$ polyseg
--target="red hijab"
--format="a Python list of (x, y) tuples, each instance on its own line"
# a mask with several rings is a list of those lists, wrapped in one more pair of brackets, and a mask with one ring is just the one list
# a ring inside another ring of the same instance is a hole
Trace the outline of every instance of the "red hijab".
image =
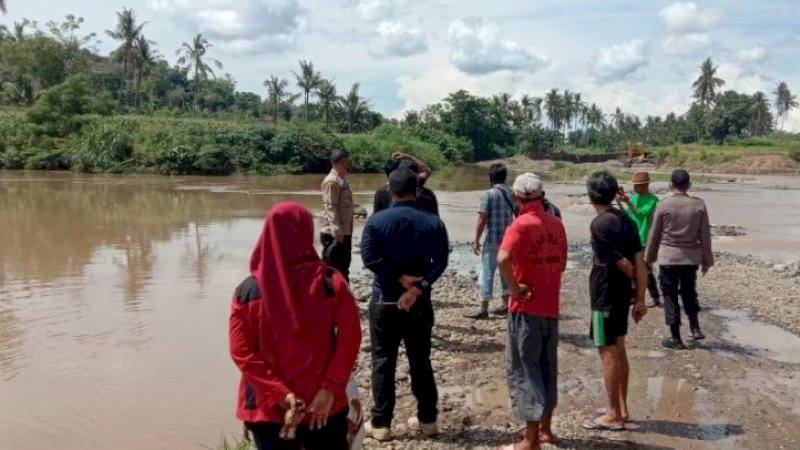
[(326, 265), (319, 257), (314, 247), (314, 228), (312, 214), (302, 205), (295, 202), (282, 202), (273, 207), (266, 216), (263, 229), (250, 260), (251, 274), (255, 277), (264, 298), (265, 317), (270, 324), (276, 328), (288, 328), (296, 332), (304, 328), (302, 322), (308, 315), (304, 314), (302, 305), (305, 300), (325, 294), (321, 287), (321, 282)]

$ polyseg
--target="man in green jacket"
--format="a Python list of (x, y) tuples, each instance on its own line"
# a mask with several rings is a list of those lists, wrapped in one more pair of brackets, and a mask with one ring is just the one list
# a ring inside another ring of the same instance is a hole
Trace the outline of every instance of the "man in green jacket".
[[(648, 172), (636, 172), (633, 176), (632, 182), (635, 192), (632, 196), (628, 197), (621, 188), (616, 200), (619, 206), (637, 225), (642, 247), (646, 248), (650, 230), (653, 223), (654, 215), (658, 201), (658, 197), (649, 191), (650, 177)], [(648, 264), (648, 290), (651, 298), (646, 305), (649, 307), (662, 307), (660, 296), (656, 279), (653, 273), (652, 265)]]

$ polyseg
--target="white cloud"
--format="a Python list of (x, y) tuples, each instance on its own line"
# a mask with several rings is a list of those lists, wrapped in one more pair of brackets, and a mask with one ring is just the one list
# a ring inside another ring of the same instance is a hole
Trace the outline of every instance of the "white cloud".
[(592, 72), (599, 80), (608, 82), (623, 78), (632, 74), (649, 63), (645, 51), (645, 43), (639, 39), (634, 39), (623, 43), (601, 48), (594, 57), (594, 63)]
[(708, 50), (711, 46), (711, 41), (708, 33), (690, 33), (683, 35), (668, 35), (664, 40), (662, 46), (665, 51), (670, 54), (680, 56), (690, 56), (698, 54)]
[(236, 53), (278, 53), (293, 47), (295, 43), (295, 36), (304, 23), (305, 12), (297, 0), (241, 0), (234, 2), (218, 0), (148, 0), (148, 6), (154, 11), (180, 24), (193, 32), (202, 32), (214, 43), (224, 50)]
[(720, 20), (720, 15), (715, 9), (701, 9), (695, 3), (689, 2), (676, 2), (660, 10), (659, 14), (667, 28), (672, 32), (677, 33), (700, 33), (708, 31), (716, 25)]
[(465, 73), (478, 75), (507, 70), (520, 70), (524, 69), (534, 71), (542, 68), (547, 64), (544, 59), (531, 53), (521, 45), (502, 36), (498, 27), (479, 18), (470, 17), (464, 19), (451, 22), (448, 28), (448, 39), (450, 46), (450, 58), (454, 65)]
[(421, 30), (414, 28), (408, 28), (399, 22), (382, 22), (378, 27), (376, 31), (378, 35), (376, 39), (370, 46), (370, 53), (374, 56), (381, 58), (400, 57), (406, 57), (422, 53), (427, 50), (427, 42), (425, 34)]
[(765, 61), (768, 57), (767, 51), (764, 47), (760, 46), (756, 46), (740, 50), (737, 54), (737, 58), (740, 62), (747, 63), (759, 63)]
[(392, 0), (357, 0), (356, 5), (356, 9), (363, 20), (372, 21), (384, 19), (392, 15), (394, 11), (394, 4)]

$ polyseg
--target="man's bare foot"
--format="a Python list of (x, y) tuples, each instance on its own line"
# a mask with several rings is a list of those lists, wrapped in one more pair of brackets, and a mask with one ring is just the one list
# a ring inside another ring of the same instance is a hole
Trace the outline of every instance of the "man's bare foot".
[(558, 442), (558, 438), (551, 430), (547, 430), (540, 428), (539, 433), (539, 439), (540, 443), (550, 444), (554, 444)]
[(612, 431), (622, 431), (626, 429), (623, 419), (611, 418), (607, 414), (596, 417), (592, 419), (588, 419), (581, 424), (583, 428), (591, 430)]
[[(595, 413), (596, 416), (602, 416), (607, 415), (609, 409), (605, 408), (599, 408)], [(628, 412), (624, 409), (622, 416), (622, 420), (626, 422), (630, 421), (629, 420), (629, 416)]]

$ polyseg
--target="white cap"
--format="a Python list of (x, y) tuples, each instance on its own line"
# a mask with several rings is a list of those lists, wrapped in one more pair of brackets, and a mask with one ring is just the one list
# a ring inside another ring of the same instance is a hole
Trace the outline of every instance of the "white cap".
[(532, 200), (541, 197), (543, 193), (543, 183), (540, 177), (532, 173), (527, 172), (517, 176), (513, 185), (513, 191), (520, 199), (527, 200)]

